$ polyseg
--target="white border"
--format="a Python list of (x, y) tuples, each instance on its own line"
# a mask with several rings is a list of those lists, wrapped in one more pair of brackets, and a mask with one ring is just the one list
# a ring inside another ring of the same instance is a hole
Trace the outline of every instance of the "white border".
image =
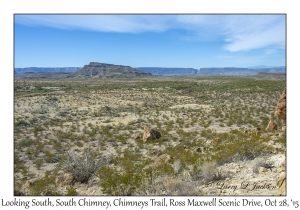
[[(288, 149), (287, 156), (288, 160), (287, 167), (288, 178), (287, 181), (288, 193), (287, 200), (299, 200), (298, 194), (300, 187), (300, 183), (297, 177), (300, 173), (298, 162), (299, 158), (299, 142), (297, 129), (299, 125), (296, 120), (299, 114), (298, 92), (299, 68), (299, 12), (298, 1), (294, 0), (285, 1), (273, 0), (255, 0), (247, 1), (235, 0), (201, 1), (193, 0), (179, 1), (169, 0), (162, 2), (158, 0), (146, 1), (137, 0), (123, 1), (95, 1), (88, 0), (82, 1), (61, 1), (55, 0), (50, 1), (30, 0), (31, 1), (17, 0), (12, 1), (4, 0), (0, 3), (1, 47), (1, 80), (0, 84), (1, 98), (0, 125), (1, 133), (0, 160), (1, 162), (0, 199), (13, 200), (13, 152), (13, 49), (13, 15), (16, 13), (104, 13), (160, 13), (164, 14), (169, 13), (204, 13), (202, 14), (214, 13), (273, 13), (287, 14), (287, 102), (288, 106), (287, 125), (287, 141)], [(264, 201), (267, 197), (254, 197), (255, 199)], [(131, 200), (144, 200), (144, 197), (135, 197)], [(211, 198), (203, 198), (203, 200), (208, 200)], [(107, 199), (115, 199), (108, 196)], [(132, 209), (126, 207), (121, 209)], [(180, 200), (180, 196), (175, 198)], [(96, 209), (102, 209), (100, 206)], [(223, 199), (231, 199), (227, 197)]]

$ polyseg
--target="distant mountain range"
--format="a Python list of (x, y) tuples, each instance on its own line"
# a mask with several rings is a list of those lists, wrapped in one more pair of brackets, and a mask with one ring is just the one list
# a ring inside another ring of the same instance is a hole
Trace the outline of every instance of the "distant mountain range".
[(189, 75), (193, 75), (197, 74), (198, 70), (193, 68), (172, 68), (154, 67), (139, 67), (136, 69), (146, 72), (153, 74), (151, 75), (169, 76), (173, 76), (175, 75), (180, 76)]
[[(261, 72), (268, 73), (286, 73), (286, 66), (273, 67), (267, 66), (254, 66), (247, 68), (228, 67), (206, 68), (200, 68), (199, 70), (192, 68), (175, 68), (153, 67), (141, 67), (133, 68), (129, 66), (117, 65), (94, 62), (91, 62), (83, 67), (72, 67), (50, 68), (37, 67), (21, 68), (15, 68), (14, 73), (19, 77), (33, 77), (35, 78), (46, 77), (51, 74), (51, 77), (55, 77), (59, 72), (60, 78), (64, 77), (69, 78), (111, 78), (142, 77), (154, 75), (165, 76), (182, 76), (191, 75), (198, 76), (196, 75), (211, 76), (223, 75), (226, 76), (252, 76), (257, 74)], [(21, 74), (25, 74), (24, 76)]]
[(151, 73), (144, 72), (136, 69), (129, 66), (117, 65), (102, 63), (95, 62), (91, 62), (88, 64), (81, 68), (77, 67), (53, 68), (40, 68), (36, 67), (24, 68), (25, 69), (19, 68), (15, 68), (15, 79), (54, 79), (75, 78), (126, 78), (145, 77), (152, 76)]
[(270, 73), (285, 73), (286, 71), (286, 67), (282, 66), (280, 67), (275, 67), (255, 68), (237, 68), (233, 67), (215, 68), (200, 68), (200, 69), (197, 74), (200, 75), (232, 75), (239, 76), (239, 75), (243, 76), (243, 75), (247, 76), (251, 76), (257, 74), (261, 72)]
[(154, 75), (167, 76), (172, 76), (176, 75), (180, 76), (191, 75), (229, 75), (227, 76), (234, 75), (250, 75), (248, 76), (254, 75), (260, 73), (258, 72), (274, 73), (278, 72), (283, 73), (287, 70), (284, 66), (279, 67), (257, 66), (256, 67), (248, 68), (225, 67), (211, 68), (200, 68), (199, 70), (192, 68), (173, 68), (151, 67), (138, 67), (137, 69), (150, 73)]
[(53, 73), (51, 72), (60, 73), (71, 72), (75, 72), (83, 67), (28, 67), (26, 68), (15, 68), (14, 71), (15, 74), (33, 73), (35, 74), (38, 73)]

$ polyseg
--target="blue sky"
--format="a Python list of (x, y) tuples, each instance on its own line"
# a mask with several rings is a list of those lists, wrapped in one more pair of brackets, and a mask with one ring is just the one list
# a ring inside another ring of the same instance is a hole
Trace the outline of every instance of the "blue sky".
[(19, 15), (15, 14), (14, 19), (14, 56), (16, 68), (33, 67), (81, 67), (92, 61), (137, 67), (188, 67), (198, 69), (204, 67), (245, 67), (262, 65), (273, 66), (285, 66), (286, 34), (286, 15), (150, 15)]

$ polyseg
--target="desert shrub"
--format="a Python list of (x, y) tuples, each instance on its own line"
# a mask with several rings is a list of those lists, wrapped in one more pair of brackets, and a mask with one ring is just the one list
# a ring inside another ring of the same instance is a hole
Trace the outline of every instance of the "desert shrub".
[(38, 179), (31, 183), (29, 187), (29, 191), (30, 191), (29, 195), (38, 196), (42, 195), (43, 196), (53, 196), (62, 195), (56, 191), (55, 183), (56, 175), (55, 173), (50, 174), (52, 173), (50, 171), (46, 171), (44, 177), (40, 179)]
[(69, 186), (68, 188), (67, 186), (67, 191), (66, 196), (76, 196), (77, 194), (76, 188), (73, 186)]
[(164, 164), (161, 164), (154, 169), (155, 171), (156, 176), (171, 175), (174, 173), (174, 168), (172, 167), (173, 166), (167, 163), (162, 163)]
[(15, 125), (16, 127), (23, 126), (27, 126), (30, 124), (24, 120), (20, 120), (16, 122)]
[(106, 164), (106, 161), (98, 156), (97, 153), (94, 152), (89, 149), (85, 149), (87, 150), (84, 150), (82, 155), (78, 155), (73, 153), (66, 152), (66, 153), (62, 161), (62, 163), (63, 167), (66, 172), (71, 173), (75, 180), (76, 181), (78, 181), (82, 183), (86, 183), (100, 168)]
[(43, 164), (44, 160), (43, 162), (43, 159), (37, 159), (35, 162), (36, 168), (39, 170)]
[(209, 139), (213, 138), (215, 135), (214, 131), (210, 129), (203, 129), (201, 132), (201, 136)]
[(37, 137), (39, 131), (43, 131), (44, 129), (40, 126), (35, 126), (33, 130), (34, 136)]
[(266, 146), (264, 143), (270, 139), (261, 137), (257, 135), (248, 136), (242, 132), (237, 130), (232, 130), (229, 135), (223, 135), (217, 134), (221, 137), (222, 141), (218, 144), (212, 146), (210, 159), (215, 161), (219, 164), (222, 164), (231, 162), (249, 160), (253, 159), (258, 156), (267, 154), (273, 151), (273, 150), (270, 146)]
[(50, 151), (48, 150), (46, 150), (45, 153), (46, 156), (45, 161), (48, 163), (52, 163), (54, 159), (54, 158), (56, 155)]
[(16, 173), (23, 169), (24, 167), (25, 169), (24, 161), (21, 161), (19, 157), (19, 155), (18, 157), (15, 153), (14, 158), (14, 172)]
[(163, 196), (161, 195), (168, 196), (196, 196), (203, 195), (202, 191), (198, 188), (196, 182), (192, 181), (190, 181), (182, 180), (178, 178), (174, 179), (173, 177), (169, 177), (165, 176), (167, 177), (159, 177), (154, 180), (152, 184), (147, 184), (143, 183), (135, 192), (135, 195), (152, 196)]
[(142, 179), (142, 177), (140, 173), (136, 173), (132, 170), (127, 170), (123, 172), (119, 172), (106, 166), (100, 170), (98, 174), (99, 174), (101, 179), (100, 184), (102, 188), (104, 193), (108, 195), (117, 196), (126, 196), (133, 195), (136, 189), (140, 186)]
[(195, 177), (193, 177), (197, 180), (201, 180), (205, 183), (207, 183), (215, 179), (215, 178), (217, 163), (213, 161), (214, 162), (205, 162), (199, 167), (198, 165), (199, 172), (195, 174)]
[(259, 173), (259, 168), (265, 166), (266, 164), (266, 158), (262, 157), (260, 157), (254, 160), (254, 162), (253, 168), (252, 168), (254, 173)]
[(83, 143), (81, 141), (77, 141), (76, 144), (78, 147), (83, 147)]
[(286, 133), (285, 132), (282, 134), (283, 135), (278, 138), (278, 142), (282, 143), (285, 147), (286, 145)]
[(24, 139), (20, 141), (19, 144), (20, 147), (27, 147), (31, 146), (34, 142), (33, 140), (29, 139)]

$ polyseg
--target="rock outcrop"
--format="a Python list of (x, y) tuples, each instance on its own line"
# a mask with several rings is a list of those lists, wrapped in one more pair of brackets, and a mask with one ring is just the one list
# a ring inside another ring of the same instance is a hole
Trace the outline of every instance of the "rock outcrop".
[(145, 142), (157, 139), (161, 137), (161, 133), (160, 132), (153, 129), (148, 128), (150, 127), (145, 126), (144, 128), (143, 141)]
[(286, 174), (284, 171), (278, 179), (276, 183), (279, 188), (278, 192), (278, 196), (279, 195), (283, 196), (286, 195)]
[(271, 131), (277, 130), (277, 124), (272, 120), (270, 120), (267, 127), (266, 126), (266, 130), (270, 130)]
[(280, 98), (279, 98), (275, 112), (275, 116), (279, 119), (284, 120), (286, 120), (286, 88), (285, 88), (280, 96)]
[(108, 64), (95, 62), (91, 62), (87, 65), (86, 65), (71, 76), (73, 78), (125, 78), (144, 77), (151, 76), (151, 74), (136, 69), (129, 66), (118, 65)]

